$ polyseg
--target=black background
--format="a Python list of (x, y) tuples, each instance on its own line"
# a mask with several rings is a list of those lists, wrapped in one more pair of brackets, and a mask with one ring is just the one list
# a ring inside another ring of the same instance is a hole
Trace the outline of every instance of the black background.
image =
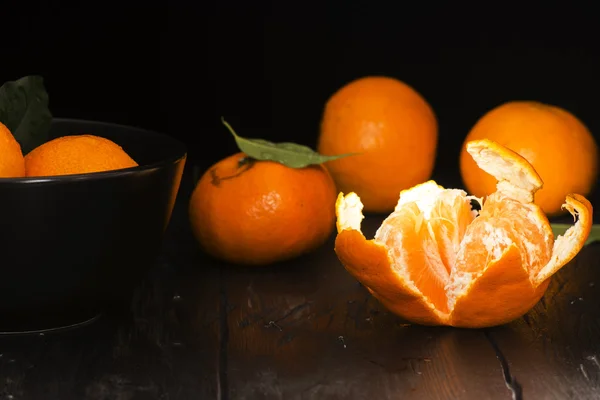
[(240, 135), (280, 141), (295, 141), (315, 147), (321, 111), (328, 97), (346, 82), (365, 75), (382, 74), (396, 77), (415, 87), (432, 105), (441, 124), (437, 170), (457, 171), (459, 148), (464, 136), (483, 113), (505, 101), (527, 99), (551, 103), (568, 109), (584, 121), (596, 136), (600, 128), (598, 113), (599, 74), (598, 15), (591, 6), (561, 2), (415, 2), (387, 1), (259, 2), (236, 0), (221, 0), (209, 2), (83, 2), (79, 5), (56, 2), (3, 2), (1, 81), (12, 80), (28, 74), (43, 74), (50, 97), (51, 110), (55, 116), (96, 119), (134, 125), (168, 133), (188, 143), (190, 161), (205, 166), (237, 150), (232, 138), (219, 122), (223, 115)]

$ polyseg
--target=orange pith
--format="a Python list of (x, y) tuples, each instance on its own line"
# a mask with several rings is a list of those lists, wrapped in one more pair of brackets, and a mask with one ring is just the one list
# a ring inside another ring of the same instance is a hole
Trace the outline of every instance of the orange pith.
[[(384, 221), (372, 240), (367, 240), (360, 230), (363, 204), (355, 193), (339, 194), (336, 205), (337, 227), (335, 250), (344, 267), (365, 286), (385, 306), (396, 314), (414, 323), (474, 328), (503, 324), (521, 316), (531, 309), (543, 295), (553, 274), (572, 259), (584, 245), (592, 225), (592, 206), (588, 200), (577, 194), (568, 194), (564, 206), (576, 219), (575, 224), (562, 236), (554, 238), (549, 222), (539, 206), (533, 203), (534, 194), (543, 184), (538, 174), (522, 156), (495, 142), (486, 139), (468, 142), (467, 149), (479, 167), (497, 179), (497, 190), (483, 201), (456, 189), (445, 189), (431, 180), (401, 192), (397, 207)], [(471, 200), (482, 204), (479, 212), (472, 209)]]

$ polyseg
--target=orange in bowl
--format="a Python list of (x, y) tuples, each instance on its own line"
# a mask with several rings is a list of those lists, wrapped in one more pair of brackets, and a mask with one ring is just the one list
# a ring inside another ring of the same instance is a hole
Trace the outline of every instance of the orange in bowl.
[(23, 155), (19, 144), (10, 131), (4, 124), (0, 123), (0, 178), (13, 178), (25, 176), (25, 165)]
[(123, 169), (138, 166), (137, 162), (132, 159), (120, 146), (108, 139), (93, 135), (71, 135), (53, 139), (35, 148), (25, 156), (25, 168), (27, 176), (52, 176), (89, 173)]

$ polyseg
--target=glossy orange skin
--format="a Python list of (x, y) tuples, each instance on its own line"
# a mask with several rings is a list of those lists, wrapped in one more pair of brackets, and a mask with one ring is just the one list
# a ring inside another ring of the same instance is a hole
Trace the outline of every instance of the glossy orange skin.
[[(549, 217), (566, 213), (561, 207), (567, 194), (576, 193), (586, 196), (590, 194), (596, 182), (598, 174), (598, 146), (588, 128), (572, 114), (561, 108), (532, 101), (513, 101), (501, 105), (493, 109), (480, 118), (467, 135), (464, 142), (485, 138), (493, 140), (520, 154), (533, 166), (544, 182), (543, 188), (536, 193), (534, 201)], [(463, 181), (468, 192), (479, 197), (486, 196), (495, 191), (496, 183), (495, 179), (477, 167), (463, 145), (460, 156), (460, 169)]]
[(25, 167), (27, 176), (49, 176), (78, 174), (107, 171), (134, 167), (138, 165), (119, 145), (107, 139), (92, 135), (74, 135), (56, 138), (37, 147), (25, 156)]
[(6, 126), (0, 123), (0, 178), (8, 178), (25, 177), (25, 164), (24, 159), (20, 145)]
[(361, 198), (366, 212), (382, 213), (392, 211), (398, 200), (399, 192), (429, 179), (434, 168), (438, 141), (438, 131), (437, 120), (431, 107), (415, 89), (395, 78), (374, 76), (361, 78), (347, 84), (332, 95), (327, 102), (322, 119), (317, 149), (321, 154), (330, 155), (348, 153), (362, 153), (357, 155), (329, 162), (325, 165), (331, 173), (340, 191), (357, 193)]
[(217, 162), (206, 171), (198, 182), (192, 194), (189, 205), (189, 218), (194, 236), (205, 251), (214, 257), (233, 264), (254, 265), (266, 265), (290, 259), (313, 250), (323, 244), (331, 234), (335, 226), (335, 204), (337, 193), (334, 182), (327, 170), (321, 164), (298, 169), (291, 168), (274, 161), (248, 161), (244, 153), (237, 153)]

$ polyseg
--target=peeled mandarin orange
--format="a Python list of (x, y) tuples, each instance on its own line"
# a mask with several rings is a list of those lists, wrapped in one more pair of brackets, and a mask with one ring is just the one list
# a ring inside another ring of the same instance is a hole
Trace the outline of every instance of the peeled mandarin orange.
[(108, 139), (93, 135), (74, 135), (60, 137), (49, 141), (35, 148), (25, 156), (26, 176), (51, 176), (90, 173), (107, 171), (134, 167), (138, 165), (120, 146)]
[(520, 154), (533, 166), (544, 182), (544, 187), (536, 192), (534, 201), (550, 217), (566, 213), (562, 206), (565, 196), (569, 193), (578, 193), (585, 196), (589, 195), (596, 184), (598, 173), (598, 146), (593, 136), (584, 123), (571, 113), (559, 107), (532, 101), (511, 101), (498, 106), (481, 117), (473, 127), (465, 139), (460, 156), (460, 171), (467, 191), (476, 196), (487, 196), (495, 190), (495, 179), (477, 166), (466, 150), (466, 143), (473, 140), (490, 139)]
[[(402, 192), (394, 211), (384, 220), (373, 239), (367, 240), (361, 232), (362, 204), (358, 195), (340, 193), (336, 204), (337, 228), (335, 250), (344, 267), (369, 290), (388, 309), (409, 321), (425, 325), (445, 325), (470, 328), (488, 327), (509, 322), (527, 313), (542, 297), (553, 274), (575, 257), (584, 245), (592, 226), (592, 204), (580, 194), (568, 194), (563, 205), (577, 220), (564, 234), (555, 239), (547, 218), (539, 206), (533, 203), (534, 193), (542, 187), (542, 180), (531, 165), (522, 156), (495, 142), (485, 139), (468, 142), (466, 148), (478, 166), (497, 180), (496, 190), (485, 199), (477, 199), (458, 189), (446, 189), (431, 180)], [(473, 209), (471, 200), (481, 204), (480, 212)]]
[(202, 248), (213, 257), (234, 264), (257, 266), (271, 264), (291, 259), (314, 250), (325, 242), (335, 230), (335, 206), (337, 191), (333, 180), (322, 164), (298, 168), (292, 168), (275, 161), (263, 161), (250, 158), (243, 153), (237, 153), (219, 161), (205, 171), (194, 189), (189, 204), (189, 219), (194, 236)]
[(25, 166), (24, 159), (20, 145), (10, 131), (4, 124), (0, 123), (0, 178), (25, 177)]

